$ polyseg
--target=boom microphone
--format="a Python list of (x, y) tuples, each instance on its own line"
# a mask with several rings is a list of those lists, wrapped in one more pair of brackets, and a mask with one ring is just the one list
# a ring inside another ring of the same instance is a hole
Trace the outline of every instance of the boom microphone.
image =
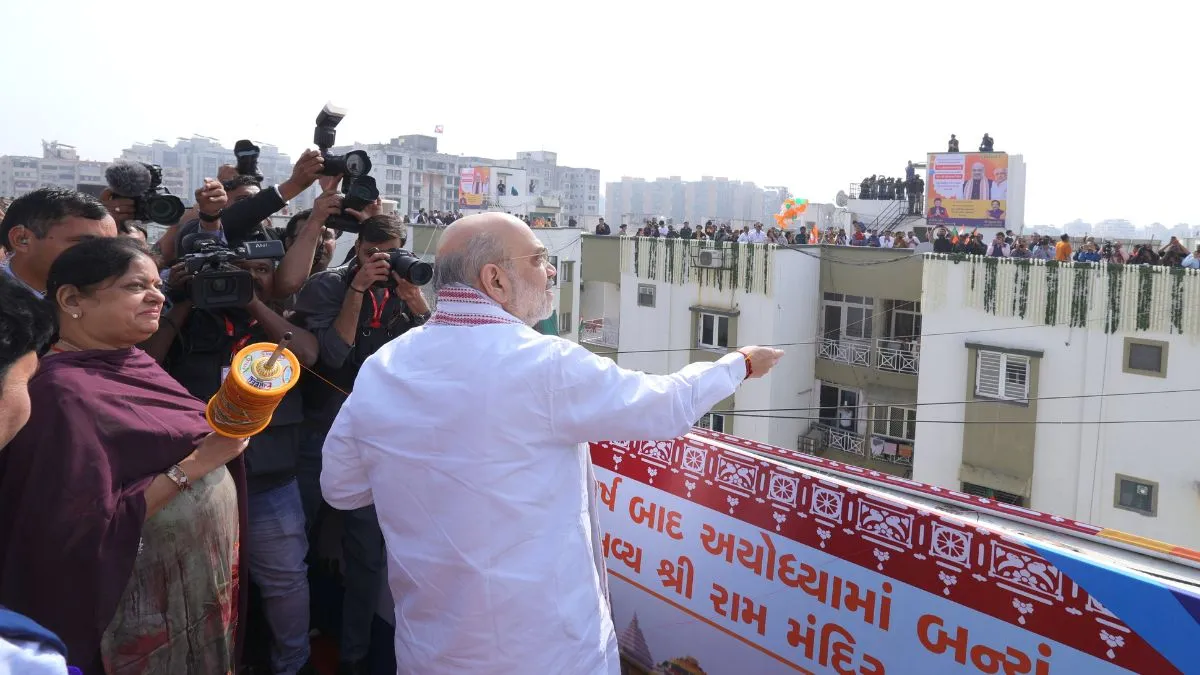
[(143, 164), (139, 162), (119, 161), (107, 168), (105, 172), (106, 181), (114, 193), (122, 197), (131, 198), (140, 197), (152, 188), (153, 181), (150, 170)]

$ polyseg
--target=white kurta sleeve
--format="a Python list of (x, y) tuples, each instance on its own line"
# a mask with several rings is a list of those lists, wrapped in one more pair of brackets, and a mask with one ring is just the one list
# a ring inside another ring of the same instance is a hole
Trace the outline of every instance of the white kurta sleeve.
[(549, 394), (550, 422), (555, 440), (570, 444), (593, 441), (666, 440), (686, 434), (698, 420), (716, 404), (734, 393), (746, 376), (744, 358), (738, 351), (728, 354), (716, 362), (691, 364), (671, 375), (651, 375), (621, 368), (612, 360), (598, 356), (577, 345), (566, 343), (556, 361)]
[(350, 510), (367, 506), (374, 503), (365, 467), (361, 459), (358, 443), (353, 432), (352, 415), (352, 397), (340, 410), (325, 440), (322, 451), (321, 491), (324, 498), (330, 505), (339, 510)]

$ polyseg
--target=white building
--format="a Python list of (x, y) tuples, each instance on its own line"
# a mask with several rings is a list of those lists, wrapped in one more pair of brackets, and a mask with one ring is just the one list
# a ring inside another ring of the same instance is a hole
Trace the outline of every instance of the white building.
[[(187, 203), (194, 201), (194, 192), (203, 185), (204, 178), (216, 178), (219, 166), (227, 164), (237, 164), (232, 148), (225, 148), (217, 139), (199, 136), (189, 138), (179, 137), (173, 145), (157, 139), (148, 144), (137, 143), (122, 151), (122, 159), (156, 164), (162, 167), (164, 176), (163, 185)], [(261, 150), (257, 168), (263, 175), (263, 185), (276, 185), (288, 179), (293, 168), (289, 155), (280, 152), (276, 146), (256, 141)], [(293, 206), (300, 208), (311, 206), (310, 200), (298, 198)]]
[(104, 172), (110, 162), (80, 160), (75, 147), (54, 141), (50, 142), (43, 141), (43, 157), (13, 156), (0, 156), (0, 196), (16, 197), (42, 187), (59, 187), (75, 189), (80, 185), (105, 185)]
[(915, 480), (973, 493), (1147, 537), (1193, 547), (1200, 545), (1200, 455), (1193, 451), (1200, 426), (1200, 393), (1194, 376), (1200, 360), (1200, 273), (1189, 270), (1134, 266), (1052, 265), (993, 259), (956, 260), (928, 255), (924, 262), (922, 306), (922, 359), (917, 400)]
[(767, 443), (794, 448), (797, 436), (808, 428), (807, 420), (774, 418), (771, 414), (756, 416), (725, 414), (721, 411), (806, 407), (811, 399), (815, 348), (813, 341), (819, 296), (809, 290), (816, 286), (821, 262), (797, 252), (766, 245), (721, 246), (675, 240), (583, 235), (583, 281), (580, 309), (584, 329), (579, 341), (597, 353), (614, 357), (622, 367), (660, 374), (671, 373), (693, 362), (713, 361), (742, 345), (796, 343), (770, 379), (751, 381), (716, 406), (703, 423), (711, 428)]

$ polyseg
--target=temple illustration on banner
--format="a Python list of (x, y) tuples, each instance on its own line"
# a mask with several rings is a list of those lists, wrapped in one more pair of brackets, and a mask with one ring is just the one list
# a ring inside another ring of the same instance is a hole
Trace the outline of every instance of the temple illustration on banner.
[(652, 656), (635, 613), (630, 622), (619, 636), (620, 653), (622, 661), (622, 675), (707, 675), (693, 656), (687, 656), (665, 661), (655, 666)]

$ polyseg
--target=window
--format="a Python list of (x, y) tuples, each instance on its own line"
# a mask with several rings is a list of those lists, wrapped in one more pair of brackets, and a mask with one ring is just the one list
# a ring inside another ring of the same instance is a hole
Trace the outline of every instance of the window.
[(984, 398), (1023, 402), (1028, 399), (1028, 378), (1030, 361), (1029, 357), (993, 351), (979, 350), (977, 360), (975, 395)]
[(725, 425), (726, 415), (715, 413), (708, 413), (703, 416), (697, 424), (698, 427), (722, 433), (727, 433)]
[(729, 317), (702, 312), (698, 314), (697, 342), (699, 347), (714, 348), (729, 348)]
[(839, 340), (846, 338), (860, 340), (869, 340), (872, 335), (872, 323), (874, 299), (870, 297), (825, 293), (823, 307), (823, 335), (826, 339)]
[(821, 382), (819, 389), (819, 423), (831, 427), (847, 432), (858, 433), (859, 429), (860, 416), (859, 411), (860, 392), (850, 389), (840, 387), (835, 384)]
[(884, 327), (887, 337), (897, 340), (908, 341), (919, 339), (921, 332), (921, 324), (920, 303), (894, 300), (884, 300), (884, 307), (885, 316)]
[(1132, 511), (1151, 517), (1156, 516), (1157, 508), (1157, 483), (1118, 474), (1116, 474), (1114, 506), (1120, 509)]
[(637, 291), (637, 305), (640, 307), (647, 307), (654, 308), (656, 300), (656, 287), (652, 284), (638, 284)]
[(1124, 338), (1124, 355), (1123, 370), (1128, 373), (1160, 377), (1166, 377), (1168, 346), (1166, 342), (1153, 341), (1134, 338)]
[(873, 427), (873, 434), (897, 440), (913, 441), (915, 437), (915, 426), (917, 414), (915, 409), (896, 406), (876, 406)]
[(572, 283), (574, 274), (574, 261), (563, 261), (559, 276), (562, 282), (567, 283)]
[(963, 482), (961, 492), (979, 497), (986, 498), (1016, 506), (1023, 506), (1024, 498), (1019, 495), (998, 490), (979, 485)]
[(563, 335), (571, 333), (572, 329), (572, 314), (569, 312), (564, 312), (559, 315), (558, 330), (559, 334)]

